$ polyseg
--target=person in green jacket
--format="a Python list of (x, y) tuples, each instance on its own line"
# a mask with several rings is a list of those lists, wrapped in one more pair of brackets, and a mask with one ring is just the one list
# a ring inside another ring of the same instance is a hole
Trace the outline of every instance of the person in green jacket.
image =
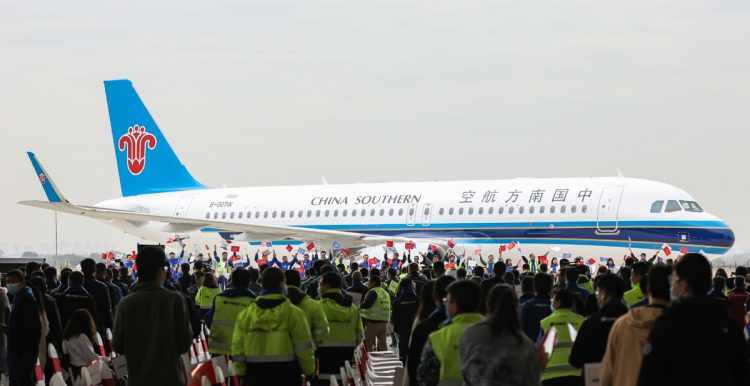
[(301, 280), (299, 272), (295, 270), (286, 270), (285, 275), (287, 290), (287, 298), (296, 306), (303, 310), (307, 318), (308, 324), (311, 330), (311, 334), (316, 345), (318, 345), (321, 341), (329, 332), (329, 323), (323, 310), (320, 303), (300, 289)]
[(461, 371), (462, 366), (459, 353), (459, 343), (466, 329), (473, 324), (480, 322), (483, 318), (479, 311), (481, 295), (481, 286), (475, 282), (468, 280), (461, 280), (451, 283), (447, 288), (447, 298), (446, 307), (450, 318), (450, 322), (438, 330), (429, 335), (429, 339), (423, 350), (420, 365), (417, 371), (417, 378), (420, 385), (461, 386), (463, 378)]
[(327, 381), (332, 374), (338, 375), (340, 367), (347, 361), (352, 362), (355, 348), (363, 338), (363, 327), (358, 308), (352, 301), (352, 297), (345, 294), (342, 289), (343, 278), (337, 272), (328, 272), (322, 275), (319, 283), (320, 303), (330, 326), (330, 333), (324, 337), (318, 344), (316, 355), (319, 360), (320, 378)]
[(584, 321), (584, 317), (572, 311), (574, 296), (568, 289), (558, 289), (553, 296), (553, 313), (540, 321), (544, 335), (543, 342), (554, 327), (556, 334), (555, 342), (551, 353), (542, 374), (542, 384), (546, 386), (555, 385), (582, 385), (581, 371), (570, 365), (569, 358), (574, 341), (571, 336), (571, 327), (577, 332)]
[(314, 346), (305, 314), (301, 309), (291, 303), (283, 293), (285, 277), (280, 269), (274, 267), (265, 269), (262, 275), (263, 290), (258, 298), (238, 315), (232, 339), (231, 350), (235, 365), (245, 376), (243, 385), (248, 386), (288, 385), (292, 386), (301, 385), (304, 375), (314, 380), (316, 376)]
[(204, 277), (203, 282), (200, 286), (195, 296), (196, 304), (200, 309), (201, 318), (204, 318), (213, 305), (214, 298), (221, 293), (221, 291), (215, 277), (212, 273), (206, 273)]
[(646, 275), (650, 266), (647, 262), (641, 262), (634, 263), (632, 267), (631, 279), (632, 287), (629, 291), (625, 292), (623, 298), (627, 306), (630, 308), (636, 304), (644, 300), (644, 295), (640, 286), (641, 278)]

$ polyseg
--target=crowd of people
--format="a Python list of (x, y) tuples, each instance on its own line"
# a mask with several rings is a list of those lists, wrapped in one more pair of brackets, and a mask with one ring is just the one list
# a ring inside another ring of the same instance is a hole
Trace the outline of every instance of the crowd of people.
[(612, 262), (587, 265), (582, 258), (546, 261), (530, 255), (514, 266), (508, 259), (489, 257), (473, 264), (456, 254), (386, 255), (383, 259), (366, 256), (352, 260), (324, 253), (303, 254), (300, 258), (262, 254), (240, 263), (227, 253), (187, 261), (156, 247), (140, 250), (133, 265), (84, 259), (79, 270), (61, 269), (33, 262), (6, 274), (0, 296), (0, 321), (3, 325), (0, 347), (0, 370), (9, 377), (11, 385), (34, 385), (33, 370), (38, 360), (47, 373), (53, 371), (47, 357), (48, 343), (60, 349), (73, 375), (98, 358), (96, 335), (113, 331), (111, 349), (127, 359), (128, 385), (183, 385), (187, 384), (184, 355), (207, 325), (210, 355), (228, 357), (246, 385), (274, 385), (327, 384), (363, 340), (370, 351), (396, 350), (405, 367), (404, 385), (583, 385), (587, 375), (597, 377), (604, 386), (684, 384), (741, 385), (750, 384), (748, 338), (750, 296), (746, 290), (749, 269), (738, 267), (731, 275), (721, 269), (714, 271), (704, 255), (689, 253), (667, 262), (628, 255), (619, 267)]

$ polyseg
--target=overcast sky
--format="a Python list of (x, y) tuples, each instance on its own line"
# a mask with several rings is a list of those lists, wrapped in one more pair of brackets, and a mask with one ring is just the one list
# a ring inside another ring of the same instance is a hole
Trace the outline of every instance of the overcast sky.
[[(367, 181), (597, 176), (614, 176), (618, 167), (625, 175), (659, 180), (687, 190), (710, 211), (725, 219), (737, 234), (736, 250), (750, 250), (750, 179), (748, 173), (750, 90), (750, 2), (743, 0), (705, 1), (486, 1), (230, 1), (24, 2), (0, 0), (0, 162), (2, 173), (0, 248), (9, 251), (31, 248), (51, 250), (53, 243), (52, 212), (15, 205), (19, 200), (45, 197), (23, 151), (33, 148), (63, 191), (73, 202), (90, 204), (120, 195), (102, 83), (103, 79), (130, 78), (180, 157), (203, 184), (234, 186), (319, 183), (322, 174), (332, 183)], [(94, 220), (60, 215), (62, 251), (131, 247), (132, 240)]]

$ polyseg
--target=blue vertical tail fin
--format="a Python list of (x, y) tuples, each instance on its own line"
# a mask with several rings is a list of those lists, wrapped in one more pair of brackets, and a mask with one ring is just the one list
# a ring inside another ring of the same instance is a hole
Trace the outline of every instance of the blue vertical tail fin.
[(143, 103), (129, 79), (104, 81), (105, 90), (122, 195), (127, 196), (205, 188), (202, 184), (196, 181), (177, 156)]

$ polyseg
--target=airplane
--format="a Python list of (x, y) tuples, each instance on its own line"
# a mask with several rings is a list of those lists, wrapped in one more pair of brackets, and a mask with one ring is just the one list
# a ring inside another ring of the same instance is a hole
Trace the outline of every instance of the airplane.
[(104, 85), (122, 196), (89, 206), (72, 203), (65, 197), (33, 153), (28, 154), (48, 201), (23, 201), (19, 204), (98, 219), (139, 238), (159, 242), (176, 239), (209, 240), (256, 245), (271, 239), (274, 246), (315, 245), (323, 249), (336, 248), (357, 251), (384, 245), (428, 247), (441, 253), (459, 247), (492, 253), (549, 255), (553, 257), (621, 258), (630, 253), (702, 252), (710, 258), (724, 254), (734, 245), (734, 233), (722, 219), (706, 211), (685, 191), (661, 182), (627, 177), (569, 178), (524, 178), (493, 180), (368, 183), (226, 188), (210, 188), (197, 181), (178, 157), (128, 79), (104, 81)]

